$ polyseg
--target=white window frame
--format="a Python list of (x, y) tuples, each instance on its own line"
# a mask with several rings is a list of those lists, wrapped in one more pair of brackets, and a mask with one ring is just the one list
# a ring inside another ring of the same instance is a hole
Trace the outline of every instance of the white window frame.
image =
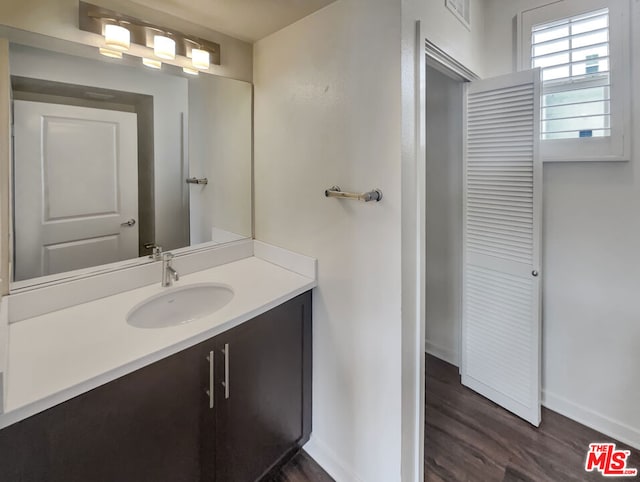
[(605, 8), (609, 8), (609, 40), (611, 88), (610, 110), (611, 114), (611, 137), (591, 137), (567, 139), (546, 139), (540, 141), (541, 157), (546, 162), (587, 161), (629, 161), (631, 156), (630, 130), (631, 118), (630, 106), (631, 102), (630, 79), (630, 15), (629, 0), (561, 0), (553, 3), (518, 13), (518, 33), (517, 38), (518, 70), (531, 70), (531, 40), (533, 26), (579, 15)]

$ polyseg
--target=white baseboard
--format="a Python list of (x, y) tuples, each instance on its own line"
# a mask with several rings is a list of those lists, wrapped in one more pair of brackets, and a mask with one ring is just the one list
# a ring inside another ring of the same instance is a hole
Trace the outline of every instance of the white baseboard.
[(336, 482), (363, 482), (356, 476), (351, 469), (347, 467), (331, 449), (325, 444), (312, 435), (310, 441), (305, 444), (303, 448)]
[[(640, 450), (640, 429), (631, 427), (619, 421), (610, 418), (553, 393), (543, 390), (542, 393), (542, 405), (551, 410), (613, 438), (634, 448)], [(594, 442), (600, 442), (600, 440), (594, 440)]]
[(459, 366), (459, 357), (457, 351), (448, 349), (441, 346), (426, 339), (425, 344), (425, 350), (428, 354), (445, 361), (457, 367)]

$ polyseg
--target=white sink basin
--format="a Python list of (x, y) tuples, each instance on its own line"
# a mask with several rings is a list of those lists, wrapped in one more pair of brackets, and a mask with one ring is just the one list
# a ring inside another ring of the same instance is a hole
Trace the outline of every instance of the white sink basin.
[(201, 283), (172, 288), (163, 293), (154, 296), (133, 307), (126, 316), (127, 323), (133, 326), (141, 328), (161, 328), (178, 325), (190, 322), (208, 315), (218, 310), (230, 302), (234, 295), (233, 290), (228, 286), (217, 284), (205, 284)]

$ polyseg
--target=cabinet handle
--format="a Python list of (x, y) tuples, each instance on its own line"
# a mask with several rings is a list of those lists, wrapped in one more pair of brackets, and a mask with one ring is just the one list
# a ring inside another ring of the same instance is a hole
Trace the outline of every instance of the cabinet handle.
[(214, 406), (214, 352), (210, 351), (208, 356), (206, 358), (209, 363), (209, 389), (205, 391), (209, 398), (209, 407), (211, 410)]
[(225, 390), (225, 399), (229, 399), (230, 395), (229, 386), (229, 345), (230, 344), (226, 343), (222, 351), (224, 355), (225, 368), (224, 370), (225, 374), (225, 378), (222, 384)]

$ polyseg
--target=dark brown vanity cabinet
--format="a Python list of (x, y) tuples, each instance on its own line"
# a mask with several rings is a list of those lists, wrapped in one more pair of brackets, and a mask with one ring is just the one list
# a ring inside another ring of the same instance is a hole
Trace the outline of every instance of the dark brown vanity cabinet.
[(215, 338), (215, 361), (214, 366), (216, 385), (214, 407), (209, 416), (215, 416), (215, 434), (204, 442), (215, 454), (214, 471), (203, 471), (204, 481), (254, 481), (264, 475), (309, 436), (311, 423), (309, 374), (311, 370), (310, 295), (306, 294)]
[(6, 428), (0, 431), (0, 481), (5, 482), (194, 482), (198, 481), (241, 482), (257, 480), (298, 450), (309, 438), (311, 430), (311, 293), (307, 292), (214, 338), (155, 363)]

